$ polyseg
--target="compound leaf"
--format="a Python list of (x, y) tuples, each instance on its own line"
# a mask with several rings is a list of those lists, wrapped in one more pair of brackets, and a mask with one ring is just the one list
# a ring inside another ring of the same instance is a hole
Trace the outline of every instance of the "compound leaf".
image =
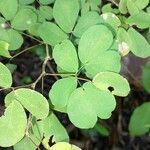
[[(83, 87), (78, 88), (75, 90), (74, 90), (69, 99), (68, 105), (67, 108), (67, 112), (72, 123), (76, 126), (80, 128), (91, 128), (95, 125), (97, 120), (97, 116), (103, 119), (106, 119), (110, 117), (111, 115), (111, 113), (114, 109), (116, 105), (115, 99), (113, 95), (108, 91), (100, 91), (90, 82), (88, 82), (84, 84)], [(81, 111), (82, 109), (82, 113)]]

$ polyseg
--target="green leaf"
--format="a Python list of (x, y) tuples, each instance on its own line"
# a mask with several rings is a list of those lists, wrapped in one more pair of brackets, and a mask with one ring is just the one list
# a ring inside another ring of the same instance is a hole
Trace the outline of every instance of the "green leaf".
[(140, 12), (136, 14), (129, 17), (126, 21), (126, 23), (130, 24), (131, 25), (135, 25), (140, 28), (146, 28), (150, 27), (150, 20), (149, 22), (150, 18), (150, 13), (146, 13), (142, 11), (143, 12)]
[(89, 11), (91, 12), (88, 12), (84, 15), (81, 16), (78, 21), (77, 25), (76, 25), (74, 30), (73, 33), (76, 37), (81, 37), (84, 32), (90, 27), (94, 25), (102, 23), (103, 21), (102, 19), (97, 12), (93, 11)]
[(48, 102), (45, 97), (41, 94), (33, 90), (24, 88), (20, 88), (20, 89), (13, 91), (6, 96), (5, 101), (6, 105), (7, 105), (12, 101), (16, 100), (18, 101), (30, 112), (38, 119), (42, 119), (47, 117), (49, 112), (49, 106)]
[(150, 110), (150, 102), (145, 102), (145, 103), (135, 109), (132, 115), (130, 120), (129, 127), (130, 134), (136, 136), (140, 136), (144, 134), (150, 130), (150, 116), (149, 118)]
[(138, 7), (137, 7), (133, 1), (134, 0), (127, 0), (127, 7), (130, 14), (130, 15), (134, 15), (140, 12)]
[(52, 87), (52, 88), (49, 93), (49, 97), (52, 103), (56, 109), (63, 108), (67, 106), (69, 98), (72, 92), (76, 89), (77, 85), (77, 79), (73, 77), (69, 77), (67, 78), (61, 79), (55, 82), (53, 86)]
[(36, 0), (19, 0), (19, 4), (23, 5), (27, 5), (32, 3)]
[(146, 90), (146, 91), (150, 92), (150, 61), (146, 62), (148, 63), (143, 67), (142, 77), (142, 81), (143, 85)]
[(42, 121), (36, 121), (36, 118), (33, 117), (31, 124), (32, 122), (32, 128), (31, 126), (29, 130), (28, 128), (28, 136), (26, 136), (20, 141), (16, 144), (15, 144), (13, 148), (15, 149), (13, 150), (33, 150), (37, 149), (42, 141), (43, 137), (43, 134)]
[(17, 12), (18, 8), (18, 1), (16, 0), (1, 0), (0, 3), (0, 13), (6, 18), (4, 19), (11, 20), (12, 20)]
[(129, 84), (127, 80), (125, 78), (118, 74), (113, 72), (102, 72), (98, 73), (95, 77), (94, 76), (93, 83), (98, 89), (106, 91), (109, 91), (109, 88), (112, 88), (112, 94), (119, 96), (127, 96), (130, 90)]
[(69, 141), (69, 137), (66, 131), (66, 130), (59, 121), (56, 116), (52, 113), (47, 117), (47, 118), (43, 120), (43, 126), (44, 136), (49, 139), (52, 135), (53, 137), (53, 142), (60, 142), (62, 141), (67, 142)]
[(7, 63), (6, 66), (10, 71), (12, 73), (14, 73), (16, 71), (17, 67), (17, 65), (9, 63)]
[(97, 6), (100, 6), (101, 2), (101, 0), (87, 0), (89, 1), (90, 9), (96, 11), (100, 11), (99, 7)]
[(93, 128), (97, 121), (97, 116), (101, 118), (102, 119), (106, 119), (110, 117), (111, 115), (111, 113), (114, 109), (116, 105), (115, 99), (113, 95), (108, 91), (100, 91), (90, 82), (88, 82), (84, 84), (83, 87), (77, 88), (70, 96), (67, 108), (67, 112), (71, 121), (76, 127), (83, 128)]
[(89, 29), (85, 31), (81, 38), (79, 42), (79, 47), (78, 49), (79, 57), (84, 66), (87, 62), (88, 63), (94, 59), (98, 56), (102, 54), (107, 50), (108, 50), (111, 45), (112, 45), (113, 41), (113, 36), (111, 32), (106, 26), (102, 25), (95, 25), (89, 28)]
[(115, 8), (112, 8), (112, 4), (110, 3), (106, 4), (102, 7), (102, 13), (109, 13), (118, 14), (119, 12), (119, 10)]
[(134, 29), (133, 28), (129, 28), (128, 32), (131, 39), (131, 43), (130, 46), (131, 50), (133, 53), (134, 54), (139, 57), (144, 58), (149, 57), (150, 55), (150, 45), (143, 36)]
[(6, 108), (6, 110), (4, 116), (0, 117), (0, 146), (4, 147), (8, 147), (13, 145), (20, 141), (23, 137), (25, 135), (25, 131), (27, 124), (27, 118), (24, 110), (20, 103), (15, 100)]
[(40, 6), (39, 9), (38, 13), (39, 11), (39, 17), (41, 17), (41, 20), (45, 20), (44, 21), (53, 19), (53, 9), (49, 6)]
[(9, 70), (4, 64), (0, 63), (0, 87), (7, 88), (11, 87), (12, 83), (12, 79), (11, 72)]
[(119, 5), (119, 9), (122, 14), (126, 14), (128, 10), (127, 9), (127, 0), (120, 0)]
[(2, 17), (0, 17), (0, 30), (5, 28), (6, 26), (6, 20)]
[(13, 28), (17, 29), (18, 30), (26, 30), (31, 26), (29, 25), (33, 24), (37, 22), (37, 16), (35, 12), (31, 9), (29, 8), (24, 8), (20, 9), (14, 18), (11, 23)]
[(81, 9), (81, 16), (84, 15), (89, 12), (90, 6), (88, 2), (84, 3)]
[(122, 24), (121, 23), (119, 19), (115, 14), (111, 13), (105, 13), (101, 15), (104, 21), (104, 23), (107, 23), (108, 24), (117, 31), (118, 27)]
[(21, 34), (15, 30), (11, 29), (9, 29), (8, 31), (7, 29), (8, 39), (8, 43), (10, 44), (9, 49), (11, 50), (15, 50), (19, 48), (20, 48), (23, 43), (23, 38)]
[(31, 48), (31, 52), (32, 52), (37, 55), (40, 59), (40, 60), (44, 62), (45, 56), (46, 58), (45, 46), (43, 45), (41, 45), (36, 47), (32, 49)]
[(9, 43), (9, 50), (15, 50), (19, 48), (20, 48), (23, 43), (23, 38), (19, 32), (15, 30), (11, 29), (6, 29), (8, 30), (4, 29), (0, 29), (0, 39), (3, 41), (7, 41), (5, 42)]
[(118, 52), (116, 51), (109, 50), (105, 52), (102, 52), (104, 53), (96, 57), (91, 61), (85, 65), (86, 75), (91, 78), (92, 78), (98, 73), (104, 71), (109, 71), (118, 72), (116, 73), (120, 72), (121, 66), (120, 62), (121, 58)]
[(41, 37), (44, 42), (52, 46), (56, 46), (54, 45), (58, 44), (64, 40), (68, 38), (68, 37), (56, 24), (48, 22), (44, 22), (39, 28), (38, 33), (39, 31), (39, 36)]
[(79, 1), (77, 0), (56, 0), (54, 6), (53, 11), (53, 15), (56, 22), (66, 33), (71, 33), (77, 19), (79, 11)]
[(80, 148), (65, 142), (59, 142), (55, 144), (51, 147), (51, 150), (61, 150), (59, 149), (64, 150), (82, 150)]
[(39, 0), (40, 3), (44, 5), (47, 5), (52, 3), (56, 0)]
[(137, 7), (141, 10), (145, 8), (149, 3), (149, 0), (132, 0)]
[(11, 57), (8, 50), (9, 46), (9, 44), (8, 43), (4, 41), (0, 41), (0, 56), (3, 56), (9, 58)]
[(53, 57), (57, 65), (68, 72), (76, 72), (78, 71), (78, 67), (79, 67), (77, 54), (76, 50), (74, 46), (70, 40), (66, 40), (61, 43), (55, 46), (53, 50)]
[(131, 44), (131, 39), (128, 32), (123, 28), (119, 27), (121, 28), (118, 28), (117, 35), (117, 40), (119, 51), (119, 52), (121, 55), (122, 56), (126, 56), (130, 51), (130, 47), (129, 47)]
[(94, 128), (100, 135), (105, 136), (109, 136), (109, 131), (108, 130), (104, 125), (100, 124), (96, 124), (94, 127)]
[(31, 137), (25, 137), (20, 141), (16, 144), (14, 146), (14, 150), (36, 150), (38, 145), (39, 145), (39, 140), (37, 139), (38, 138), (33, 135), (28, 135)]
[(41, 24), (42, 23), (34, 23), (36, 24), (32, 24), (28, 29), (28, 32), (33, 35), (39, 37), (39, 32), (38, 31)]

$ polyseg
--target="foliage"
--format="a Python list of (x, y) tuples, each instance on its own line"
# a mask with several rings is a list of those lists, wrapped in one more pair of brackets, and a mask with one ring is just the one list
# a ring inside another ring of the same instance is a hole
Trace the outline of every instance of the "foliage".
[[(35, 150), (41, 143), (47, 149), (56, 150), (61, 148), (63, 150), (76, 150), (80, 149), (64, 142), (69, 142), (69, 137), (65, 129), (54, 114), (54, 110), (68, 114), (70, 120), (77, 128), (93, 128), (97, 122), (98, 118), (103, 119), (109, 119), (116, 106), (116, 101), (115, 96), (125, 97), (130, 93), (130, 87), (128, 81), (120, 74), (121, 68), (121, 58), (125, 56), (130, 52), (139, 57), (145, 58), (150, 56), (150, 45), (144, 36), (134, 28), (135, 26), (140, 29), (145, 29), (150, 28), (150, 12), (145, 9), (149, 4), (149, 0), (120, 0), (119, 4), (114, 0), (115, 9), (110, 3), (105, 5), (99, 0), (6, 0), (0, 0), (0, 55), (2, 59), (5, 58), (11, 61), (13, 59), (24, 52), (30, 50), (37, 54), (43, 62), (41, 75), (32, 83), (19, 87), (13, 87), (13, 72), (8, 69), (4, 63), (0, 63), (0, 91), (12, 91), (6, 94), (5, 100), (5, 114), (0, 119), (0, 146), (5, 147), (14, 146), (14, 150), (21, 150), (26, 145), (26, 149)], [(148, 114), (149, 103), (138, 107), (133, 114), (129, 127), (131, 134), (138, 135), (149, 130), (149, 121), (144, 117), (140, 126), (136, 127), (137, 121), (142, 114)], [(45, 96), (35, 90), (38, 82), (46, 76), (55, 76), (57, 80), (52, 86), (48, 94)], [(57, 66), (57, 72), (47, 72), (46, 67), (48, 62), (53, 59)], [(38, 44), (34, 45), (23, 50), (21, 50), (25, 43), (25, 36), (30, 38)], [(148, 71), (144, 71), (143, 80), (146, 90), (150, 88), (146, 85), (145, 78)], [(51, 147), (48, 144), (51, 137), (56, 144)], [(60, 80), (57, 76), (61, 77)]]

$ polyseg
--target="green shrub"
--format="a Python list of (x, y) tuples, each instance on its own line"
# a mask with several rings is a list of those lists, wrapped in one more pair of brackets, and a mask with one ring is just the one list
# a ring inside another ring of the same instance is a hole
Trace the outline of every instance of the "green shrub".
[[(64, 143), (58, 142), (69, 142), (69, 137), (65, 129), (54, 114), (54, 110), (68, 114), (70, 120), (76, 127), (84, 129), (93, 128), (97, 122), (98, 118), (103, 119), (109, 119), (116, 106), (115, 96), (126, 97), (130, 91), (130, 87), (128, 81), (120, 74), (121, 66), (121, 58), (125, 56), (130, 52), (139, 57), (144, 58), (150, 56), (150, 46), (145, 37), (134, 28), (135, 26), (141, 29), (146, 29), (150, 27), (150, 11), (144, 9), (149, 4), (149, 0), (120, 0), (119, 4), (114, 1), (117, 8), (113, 8), (110, 3), (105, 5), (99, 0), (9, 0), (0, 0), (0, 56), (11, 60), (28, 50), (34, 49), (35, 53), (40, 56), (41, 60), (43, 61), (42, 72), (38, 78), (34, 82), (24, 86), (18, 87), (12, 87), (13, 80), (12, 73), (15, 67), (11, 65), (11, 71), (2, 63), (0, 63), (0, 83), (1, 91), (12, 90), (5, 96), (5, 113), (0, 119), (0, 146), (5, 147), (14, 146), (14, 150), (19, 150), (23, 148), (29, 150), (34, 150), (42, 143), (47, 150), (49, 147), (48, 142), (51, 136), (53, 136), (53, 142), (59, 143), (50, 149), (57, 150), (64, 145), (64, 150), (75, 149), (79, 149), (74, 146)], [(50, 99), (47, 99), (40, 93), (35, 90), (37, 83), (46, 76), (57, 76), (62, 77), (54, 83), (47, 95)], [(57, 73), (46, 72), (46, 64), (53, 59), (57, 65)], [(30, 47), (21, 51), (21, 46), (25, 43), (25, 36), (29, 37), (37, 42), (37, 45), (30, 45)], [(132, 134), (138, 135), (144, 131), (136, 131), (132, 122), (135, 121), (131, 119), (130, 129)], [(133, 117), (138, 115), (145, 105), (134, 112)], [(19, 49), (20, 51), (16, 55), (12, 53)], [(30, 112), (27, 118), (26, 112)]]

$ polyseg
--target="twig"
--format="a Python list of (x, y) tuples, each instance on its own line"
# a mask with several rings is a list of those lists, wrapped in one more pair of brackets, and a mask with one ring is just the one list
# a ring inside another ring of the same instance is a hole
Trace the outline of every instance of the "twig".
[(110, 2), (114, 4), (118, 7), (120, 5), (114, 0), (107, 0)]
[(43, 43), (42, 43), (35, 45), (27, 48), (16, 54), (17, 55), (12, 56), (10, 60), (11, 60), (25, 52), (38, 46), (43, 45)]
[(41, 41), (38, 39), (30, 35), (23, 32), (20, 32), (21, 34), (26, 36), (40, 43), (43, 43), (43, 41)]

